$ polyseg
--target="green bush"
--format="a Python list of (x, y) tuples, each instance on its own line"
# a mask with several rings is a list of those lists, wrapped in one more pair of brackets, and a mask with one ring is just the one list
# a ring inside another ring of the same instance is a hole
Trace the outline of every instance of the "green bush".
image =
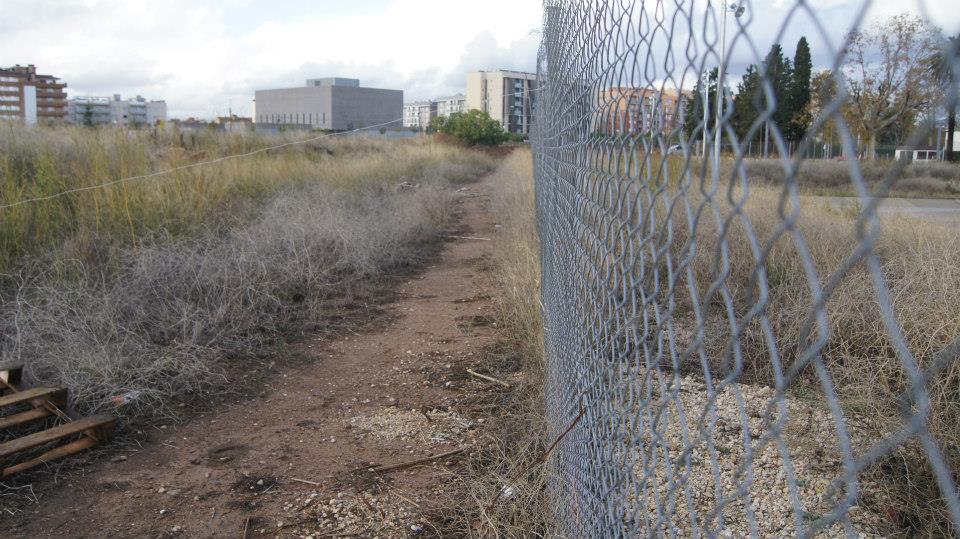
[(507, 140), (507, 135), (498, 121), (492, 119), (487, 113), (477, 110), (471, 110), (464, 113), (454, 113), (447, 117), (435, 117), (431, 122), (430, 128), (437, 132), (449, 135), (470, 144), (497, 145)]

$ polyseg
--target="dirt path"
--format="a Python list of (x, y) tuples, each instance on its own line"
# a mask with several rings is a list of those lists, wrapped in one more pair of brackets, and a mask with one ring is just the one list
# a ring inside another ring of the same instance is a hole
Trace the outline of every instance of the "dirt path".
[[(477, 392), (496, 391), (495, 385), (471, 377), (464, 371), (482, 364), (497, 335), (491, 321), (490, 284), (482, 269), (493, 242), (460, 238), (448, 242), (435, 263), (400, 286), (397, 302), (386, 306), (397, 318), (384, 329), (331, 341), (305, 340), (296, 348), (313, 361), (280, 369), (258, 396), (213, 410), (184, 424), (165, 427), (144, 450), (115, 452), (81, 470), (67, 474), (59, 488), (43, 488), (39, 502), (0, 528), (0, 535), (19, 537), (244, 537), (322, 537), (343, 534), (392, 537), (431, 533), (420, 516), (436, 498), (453, 457), (429, 465), (377, 474), (361, 471), (375, 463), (386, 466), (469, 446), (483, 420), (461, 405)], [(488, 185), (481, 181), (461, 191), (462, 236), (489, 237), (494, 228), (486, 207)]]

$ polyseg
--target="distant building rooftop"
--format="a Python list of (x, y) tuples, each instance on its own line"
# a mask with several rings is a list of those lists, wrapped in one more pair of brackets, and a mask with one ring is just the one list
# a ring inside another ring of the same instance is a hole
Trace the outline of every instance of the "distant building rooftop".
[(336, 86), (359, 87), (360, 83), (359, 79), (344, 78), (338, 77), (328, 77), (324, 78), (309, 79), (305, 82), (307, 86)]

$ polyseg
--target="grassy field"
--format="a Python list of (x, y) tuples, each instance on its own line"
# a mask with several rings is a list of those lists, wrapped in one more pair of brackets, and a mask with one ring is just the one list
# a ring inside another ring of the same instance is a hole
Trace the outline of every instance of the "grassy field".
[[(0, 213), (0, 271), (17, 265), (27, 255), (50, 254), (89, 261), (114, 246), (149, 242), (157, 230), (174, 237), (189, 236), (213, 226), (234, 226), (282, 190), (317, 184), (346, 187), (373, 186), (431, 175), (470, 175), (474, 166), (490, 166), (477, 152), (465, 152), (424, 139), (395, 142), (335, 137), (260, 153), (253, 156), (178, 171), (165, 176), (121, 183), (108, 189), (93, 189), (48, 201), (9, 208)], [(0, 205), (182, 166), (227, 155), (254, 151), (293, 140), (289, 137), (268, 137), (246, 134), (79, 128), (26, 129), (10, 123), (0, 124)]]
[[(595, 197), (598, 206), (621, 200), (622, 218), (603, 221), (604, 231), (639, 225), (648, 244), (667, 248), (675, 274), (673, 324), (689, 336), (697, 324), (690, 288), (692, 284), (706, 324), (703, 341), (698, 344), (679, 339), (678, 352), (688, 345), (704, 348), (716, 375), (728, 374), (734, 367), (730, 359), (732, 335), (720, 289), (708, 295), (711, 283), (724, 281), (738, 319), (750, 312), (760, 297), (754, 271), (760, 251), (767, 282), (765, 313), (774, 342), (755, 319), (738, 338), (744, 360), (736, 379), (750, 385), (774, 385), (774, 369), (768, 346), (775, 343), (785, 372), (797, 360), (807, 344), (823, 336), (821, 354), (848, 418), (858, 433), (856, 451), (904, 426), (899, 399), (910, 383), (879, 305), (867, 262), (848, 262), (860, 241), (853, 213), (837, 213), (814, 199), (805, 199), (794, 231), (780, 227), (791, 206), (779, 210), (780, 186), (773, 182), (753, 182), (739, 218), (724, 186), (712, 208), (696, 184), (678, 198), (683, 163), (672, 159), (663, 166), (672, 179), (642, 186), (638, 181), (618, 184), (600, 177), (594, 187), (582, 186), (581, 195)], [(481, 501), (515, 477), (514, 471), (532, 465), (542, 447), (528, 440), (542, 438), (542, 357), (538, 244), (533, 218), (529, 158), (516, 154), (498, 171), (494, 206), (503, 221), (499, 270), (505, 297), (501, 317), (527, 359), (530, 385), (511, 406), (501, 439), (506, 440), (471, 477), (472, 496)], [(951, 228), (903, 218), (885, 219), (875, 240), (876, 266), (886, 283), (904, 342), (922, 369), (960, 334), (960, 234)], [(927, 462), (915, 439), (876, 462), (863, 475), (864, 481), (883, 491), (882, 506), (876, 497), (862, 500), (874, 513), (888, 515), (894, 506), (898, 522), (891, 522), (891, 534), (908, 530), (929, 537), (954, 533)], [(932, 409), (928, 424), (953, 469), (960, 469), (960, 397), (960, 367), (955, 363), (928, 383)], [(516, 502), (495, 513), (481, 516), (506, 537), (550, 530), (549, 513), (535, 494), (544, 480), (542, 473), (529, 473), (516, 490), (525, 494)], [(826, 332), (804, 333), (813, 300), (809, 270), (820, 287), (836, 282), (826, 306)], [(790, 396), (824, 408), (823, 389), (812, 367), (806, 366), (791, 383)], [(620, 258), (613, 256), (597, 263), (599, 273), (618, 283), (628, 279)], [(696, 353), (683, 368), (690, 372), (703, 372)], [(600, 215), (583, 216), (585, 226), (601, 226)], [(641, 247), (617, 243), (618, 253), (639, 252)], [(664, 225), (669, 203), (677, 201), (669, 228)], [(691, 235), (691, 220), (700, 208), (704, 210)], [(661, 193), (650, 201), (648, 187), (658, 185)], [(678, 264), (687, 260), (692, 271), (687, 275)], [(736, 201), (743, 194), (738, 187), (729, 195)], [(652, 286), (649, 268), (643, 286)], [(723, 235), (721, 223), (733, 217)], [(908, 170), (908, 174), (922, 174), (920, 167)], [(823, 178), (819, 185), (839, 185)], [(653, 217), (656, 228), (643, 220)], [(867, 179), (875, 186), (879, 176)]]
[[(896, 163), (886, 161), (862, 162), (858, 163), (864, 186), (874, 192), (890, 173), (894, 176), (887, 196), (910, 198), (960, 198), (960, 165), (941, 162), (907, 164), (900, 172), (895, 172)], [(825, 196), (856, 196), (851, 174), (851, 163), (841, 161), (807, 160), (802, 162), (796, 177), (802, 194)], [(785, 176), (784, 167), (778, 159), (749, 159), (744, 161), (744, 171), (748, 179), (756, 179), (775, 186), (782, 186)]]
[[(859, 243), (854, 215), (833, 212), (817, 202), (805, 201), (793, 235), (780, 227), (779, 189), (755, 186), (744, 209), (750, 226), (735, 217), (724, 238), (725, 258), (718, 257), (719, 228), (711, 217), (701, 221), (696, 233), (697, 253), (692, 262), (696, 284), (702, 291), (723, 275), (739, 316), (744, 316), (761, 296), (753, 272), (757, 257), (748, 238), (756, 236), (759, 248), (770, 248), (763, 261), (768, 284), (766, 316), (785, 371), (800, 358), (801, 351), (819, 338), (824, 338), (820, 353), (850, 421), (870, 440), (877, 440), (904, 426), (900, 398), (911, 382), (881, 310), (868, 261), (850, 260)], [(903, 218), (884, 220), (875, 242), (876, 268), (886, 283), (897, 326), (905, 345), (922, 369), (931, 365), (937, 355), (960, 335), (960, 234), (950, 227)], [(945, 508), (940, 502), (931, 471), (914, 440), (877, 462), (867, 473), (893, 497), (903, 527), (925, 535), (953, 534)], [(927, 383), (932, 409), (928, 421), (929, 430), (938, 439), (952, 469), (960, 469), (960, 396), (960, 366), (955, 362)], [(742, 381), (772, 385), (775, 379), (766, 335), (758, 319), (753, 321), (739, 339), (744, 360)], [(704, 344), (719, 373), (730, 370), (731, 336), (719, 293), (699, 299), (709, 309)], [(815, 328), (806, 333), (812, 308), (811, 269), (819, 287), (833, 287), (825, 307), (825, 332)], [(823, 390), (811, 365), (800, 370), (792, 388), (800, 394), (817, 395)], [(725, 203), (721, 214), (729, 217), (733, 209)], [(682, 239), (687, 233), (680, 220), (677, 232)], [(683, 257), (684, 248), (678, 244), (675, 258)], [(887, 511), (887, 507), (874, 507), (877, 512)]]
[[(0, 210), (0, 300), (0, 360), (24, 361), (30, 381), (68, 385), (72, 405), (85, 413), (109, 407), (111, 397), (125, 392), (137, 397), (124, 411), (131, 416), (149, 417), (168, 412), (169, 399), (175, 394), (200, 396), (222, 384), (229, 365), (275, 348), (288, 337), (308, 331), (322, 333), (345, 324), (362, 324), (373, 313), (386, 276), (404, 271), (424, 258), (449, 223), (452, 197), (449, 186), (491, 171), (496, 161), (481, 153), (419, 139), (399, 141), (331, 138), (247, 157)], [(282, 139), (210, 133), (192, 134), (81, 128), (31, 129), (2, 126), (0, 133), (0, 198), (4, 204), (281, 143)]]

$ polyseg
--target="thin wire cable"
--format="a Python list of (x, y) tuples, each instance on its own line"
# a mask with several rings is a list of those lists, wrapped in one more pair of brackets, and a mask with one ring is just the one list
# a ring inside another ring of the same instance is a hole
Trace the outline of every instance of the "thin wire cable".
[(75, 193), (110, 187), (122, 183), (138, 180), (142, 180), (166, 175), (175, 172), (222, 162), (232, 159), (244, 158), (269, 151), (307, 143), (331, 137), (343, 135), (376, 128), (402, 122), (403, 118), (399, 118), (388, 122), (351, 130), (334, 133), (330, 133), (298, 141), (289, 142), (244, 153), (225, 156), (210, 160), (180, 166), (147, 174), (123, 178), (106, 182), (100, 184), (71, 189), (44, 196), (21, 200), (10, 204), (0, 205), (0, 211), (26, 204), (50, 200)]

